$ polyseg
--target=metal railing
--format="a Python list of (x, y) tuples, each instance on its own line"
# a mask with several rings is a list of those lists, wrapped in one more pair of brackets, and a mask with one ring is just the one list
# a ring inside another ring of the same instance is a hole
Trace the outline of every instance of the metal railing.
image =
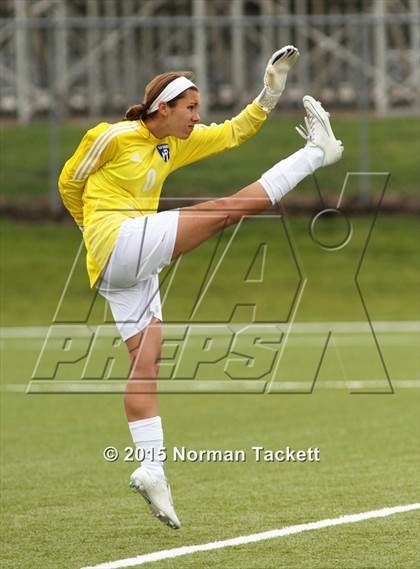
[[(128, 105), (141, 100), (145, 84), (156, 74), (171, 68), (192, 68), (202, 93), (203, 114), (219, 108), (238, 108), (255, 95), (261, 84), (262, 71), (269, 54), (281, 45), (294, 42), (303, 54), (295, 73), (290, 78), (283, 104), (294, 106), (308, 89), (331, 105), (357, 109), (362, 96), (364, 105), (383, 115), (396, 111), (416, 112), (419, 105), (420, 64), (420, 18), (418, 0), (407, 0), (403, 4), (381, 0), (366, 2), (362, 13), (304, 13), (301, 0), (292, 3), (295, 13), (285, 13), (285, 3), (268, 0), (255, 1), (259, 14), (246, 14), (244, 0), (233, 0), (223, 3), (223, 14), (214, 14), (216, 2), (193, 0), (189, 2), (93, 0), (86, 1), (84, 15), (76, 13), (73, 2), (50, 0), (34, 2), (9, 0), (10, 17), (0, 18), (0, 113), (14, 115), (24, 124), (39, 114), (47, 112), (52, 104), (57, 105), (60, 115), (84, 113), (90, 115), (121, 113)], [(174, 6), (190, 10), (189, 15), (178, 15)], [(391, 8), (404, 8), (404, 12), (390, 12)], [(352, 2), (338, 4), (352, 7)]]

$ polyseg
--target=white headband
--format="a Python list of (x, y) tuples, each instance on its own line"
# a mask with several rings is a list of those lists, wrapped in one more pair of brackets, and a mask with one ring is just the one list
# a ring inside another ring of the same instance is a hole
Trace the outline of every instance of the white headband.
[(194, 83), (187, 78), (183, 76), (177, 78), (168, 84), (165, 88), (153, 102), (149, 109), (147, 110), (147, 114), (150, 114), (158, 110), (159, 104), (161, 102), (168, 102), (172, 100), (184, 91), (192, 87), (196, 87)]

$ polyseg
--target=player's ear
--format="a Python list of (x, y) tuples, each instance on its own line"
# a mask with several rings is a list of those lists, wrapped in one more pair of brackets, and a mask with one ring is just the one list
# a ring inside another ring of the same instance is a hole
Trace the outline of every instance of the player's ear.
[(167, 117), (169, 113), (169, 108), (166, 102), (162, 101), (159, 103), (159, 107), (158, 107), (161, 114), (165, 117)]

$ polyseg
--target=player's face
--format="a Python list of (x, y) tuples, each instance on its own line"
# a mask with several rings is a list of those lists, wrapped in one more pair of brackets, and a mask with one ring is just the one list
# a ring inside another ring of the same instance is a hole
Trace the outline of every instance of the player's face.
[(172, 136), (175, 136), (182, 139), (187, 139), (190, 135), (194, 127), (200, 120), (199, 110), (200, 106), (200, 97), (197, 91), (191, 89), (186, 91), (185, 95), (177, 101), (175, 106), (171, 108), (168, 106), (169, 113), (167, 118), (168, 122), (168, 126)]

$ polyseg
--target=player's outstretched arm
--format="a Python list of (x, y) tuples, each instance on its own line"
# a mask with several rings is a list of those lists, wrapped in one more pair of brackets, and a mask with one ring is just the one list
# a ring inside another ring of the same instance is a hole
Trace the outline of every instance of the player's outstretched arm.
[(220, 124), (212, 124), (208, 127), (197, 125), (187, 140), (177, 140), (178, 150), (172, 164), (172, 171), (189, 164), (207, 157), (238, 146), (256, 134), (266, 119), (269, 112), (274, 108), (284, 89), (288, 71), (294, 64), (299, 56), (299, 52), (295, 46), (285, 46), (271, 56), (266, 68), (264, 76), (264, 88), (254, 101), (235, 117)]
[(300, 54), (297, 48), (291, 45), (288, 45), (275, 52), (269, 59), (264, 75), (264, 88), (255, 100), (266, 112), (271, 112), (274, 108), (283, 92), (285, 87), (288, 72), (295, 64)]

